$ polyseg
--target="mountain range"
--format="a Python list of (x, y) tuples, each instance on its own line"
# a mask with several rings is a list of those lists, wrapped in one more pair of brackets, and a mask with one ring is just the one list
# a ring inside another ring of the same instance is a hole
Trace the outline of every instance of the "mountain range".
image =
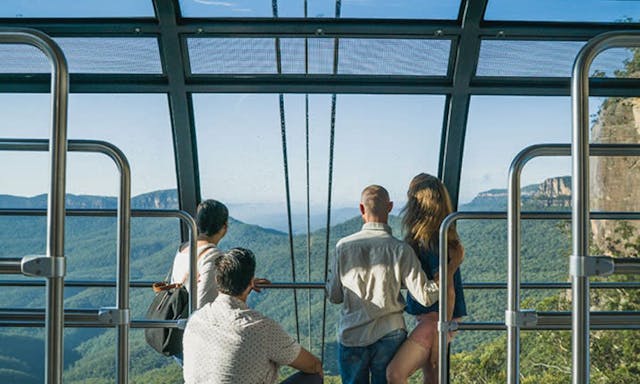
[[(257, 275), (276, 281), (292, 281), (292, 262), (294, 262), (297, 281), (323, 281), (326, 250), (330, 253), (338, 239), (358, 230), (363, 222), (353, 214), (348, 220), (332, 225), (327, 248), (325, 226), (311, 232), (309, 254), (306, 235), (294, 235), (293, 240), (294, 257), (292, 261), (287, 233), (258, 225), (246, 223), (235, 218), (230, 219), (229, 232), (219, 246), (224, 249), (237, 245), (253, 249), (258, 259)], [(68, 279), (87, 279), (106, 280), (115, 278), (116, 227), (115, 218), (68, 217), (67, 221), (65, 254), (68, 258)], [(99, 329), (66, 329), (65, 334), (65, 383), (113, 383), (114, 365), (114, 331)], [(132, 223), (131, 280), (160, 280), (169, 268), (180, 239), (177, 219), (133, 218)], [(467, 282), (506, 281), (506, 223), (493, 221), (462, 221), (457, 226), (467, 252), (462, 275)], [(299, 328), (301, 343), (320, 355), (323, 291), (298, 291), (298, 328), (293, 304), (294, 296), (291, 290), (266, 290), (260, 294), (250, 296), (250, 305), (276, 319), (294, 336)], [(566, 260), (560, 256), (568, 246), (568, 240), (558, 222), (524, 222), (522, 271), (524, 281), (566, 281)], [(0, 382), (41, 383), (43, 338), (42, 329), (12, 328), (0, 331), (0, 343), (11, 348), (0, 349)], [(45, 221), (43, 217), (0, 217), (0, 257), (6, 257), (43, 252)], [(179, 382), (179, 370), (176, 365), (148, 348), (139, 330), (131, 330), (131, 383), (162, 382)], [(467, 297), (469, 321), (500, 321), (504, 315), (505, 291), (469, 291)], [(114, 289), (94, 289), (66, 288), (64, 305), (68, 308), (97, 308), (115, 305)], [(44, 292), (42, 288), (16, 288), (3, 288), (0, 308), (44, 307)], [(325, 371), (330, 375), (337, 375), (335, 327), (337, 323), (339, 306), (328, 305), (326, 325)], [(563, 199), (564, 195), (555, 195), (548, 185), (560, 185), (567, 180), (550, 180), (538, 185), (526, 187), (525, 207), (550, 206), (549, 202)], [(176, 191), (166, 190), (136, 196), (132, 201), (132, 207), (141, 209), (176, 208)], [(68, 195), (68, 208), (115, 208), (115, 197)], [(46, 195), (29, 198), (0, 195), (0, 208), (43, 208), (46, 204)], [(454, 346), (455, 351), (473, 350), (495, 338), (490, 333), (461, 333)], [(473, 208), (488, 210), (504, 204), (506, 191), (495, 190), (480, 195), (471, 202)], [(132, 318), (141, 318), (152, 296), (151, 289), (131, 289)], [(398, 237), (401, 233), (399, 217), (392, 216), (389, 223)], [(525, 297), (542, 298), (538, 292), (526, 292)], [(240, 208), (231, 206), (232, 214)]]

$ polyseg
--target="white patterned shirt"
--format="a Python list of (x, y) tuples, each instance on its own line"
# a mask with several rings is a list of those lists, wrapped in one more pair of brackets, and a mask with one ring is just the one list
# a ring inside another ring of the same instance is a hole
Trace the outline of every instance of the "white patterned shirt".
[(405, 303), (400, 291), (403, 285), (421, 305), (429, 306), (437, 301), (439, 289), (434, 281), (428, 280), (414, 251), (408, 244), (393, 237), (389, 226), (384, 223), (369, 222), (363, 225), (362, 230), (340, 240), (336, 246), (336, 255), (326, 287), (329, 301), (336, 304), (343, 303), (338, 334), (340, 343), (349, 347), (360, 347), (372, 344), (387, 334), (397, 329), (405, 329), (403, 314)]
[(271, 384), (277, 381), (279, 367), (292, 363), (298, 357), (301, 347), (277, 322), (248, 307), (244, 302), (226, 294), (220, 293), (213, 303), (207, 304), (192, 314), (185, 330), (183, 340), (184, 363), (183, 372), (185, 384)]

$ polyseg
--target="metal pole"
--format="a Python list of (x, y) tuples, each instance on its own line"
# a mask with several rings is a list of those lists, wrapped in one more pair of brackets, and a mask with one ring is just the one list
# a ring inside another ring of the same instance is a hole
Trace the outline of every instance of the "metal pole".
[[(589, 69), (594, 59), (600, 52), (613, 47), (630, 47), (640, 45), (640, 32), (613, 32), (600, 35), (590, 40), (577, 55), (573, 68), (571, 83), (572, 112), (572, 244), (574, 263), (584, 263), (589, 251), (589, 108), (588, 104), (589, 92)], [(590, 356), (589, 313), (590, 307), (589, 276), (584, 276), (577, 273), (572, 275), (572, 312), (573, 316), (572, 329), (572, 384), (588, 384), (590, 380)]]
[(22, 274), (21, 266), (22, 258), (0, 258), (0, 274)]
[(520, 177), (525, 164), (534, 157), (545, 156), (560, 156), (568, 153), (568, 145), (559, 144), (557, 145), (537, 145), (528, 147), (521, 151), (513, 160), (509, 170), (508, 201), (507, 219), (508, 223), (508, 267), (507, 290), (507, 310), (505, 314), (505, 322), (507, 329), (507, 384), (519, 384), (520, 325), (519, 321), (520, 311), (520, 265), (521, 225), (521, 202)]
[[(46, 256), (64, 258), (65, 200), (66, 172), (67, 111), (68, 91), (68, 68), (64, 54), (58, 45), (48, 36), (40, 31), (29, 29), (1, 29), (0, 34), (0, 43), (25, 44), (36, 47), (46, 55), (51, 64), (52, 125), (50, 137), (51, 146), (50, 151), (50, 187), (48, 196), (47, 235)], [(63, 359), (63, 302), (64, 274), (60, 276), (52, 276), (47, 278), (46, 318), (45, 363), (45, 383), (50, 384), (62, 383)]]
[(439, 354), (438, 358), (439, 374), (439, 383), (448, 383), (448, 376), (447, 353), (445, 352), (447, 348), (449, 328), (448, 309), (448, 297), (447, 293), (448, 289), (448, 282), (447, 278), (448, 270), (448, 231), (451, 223), (456, 218), (450, 214), (441, 223), (439, 235), (439, 256), (440, 260), (439, 273), (439, 311), (438, 332)]
[(117, 265), (116, 288), (117, 292), (116, 303), (117, 310), (122, 311), (125, 317), (126, 321), (118, 323), (116, 327), (117, 331), (117, 352), (116, 361), (117, 383), (124, 384), (128, 384), (129, 364), (130, 357), (129, 348), (129, 310), (130, 254), (131, 194), (131, 177), (130, 166), (125, 155), (117, 148), (113, 146), (109, 146), (110, 151), (107, 154), (113, 159), (117, 166), (121, 176), (119, 194), (118, 192), (117, 227), (117, 242), (118, 246), (117, 257)]
[(508, 208), (507, 212), (508, 232), (508, 268), (507, 291), (507, 312), (505, 318), (505, 323), (507, 327), (507, 384), (515, 384), (519, 383), (519, 362), (520, 340), (520, 330), (518, 325), (514, 321), (514, 315), (518, 314), (520, 310), (520, 259), (519, 255), (520, 245), (521, 222), (520, 218), (521, 210), (520, 202), (521, 198), (520, 184), (521, 166), (520, 158), (516, 157), (512, 163), (509, 171), (508, 192)]

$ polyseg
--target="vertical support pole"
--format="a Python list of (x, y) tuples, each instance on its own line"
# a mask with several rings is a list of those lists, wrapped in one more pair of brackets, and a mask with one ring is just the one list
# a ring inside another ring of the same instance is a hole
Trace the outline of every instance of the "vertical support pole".
[[(61, 50), (51, 39), (52, 50), (57, 58), (52, 61), (51, 89), (52, 93), (52, 126), (50, 143), (51, 163), (51, 180), (48, 198), (47, 229), (47, 257), (64, 257), (66, 170), (67, 138), (68, 79), (68, 73), (66, 60)], [(46, 384), (62, 383), (62, 375), (64, 358), (63, 353), (64, 319), (64, 275), (47, 278), (46, 318)]]
[[(573, 66), (571, 85), (572, 109), (572, 241), (573, 256), (572, 262), (583, 266), (589, 250), (589, 118), (589, 69), (595, 57), (604, 50), (615, 47), (640, 47), (640, 33), (636, 31), (607, 32), (591, 39), (579, 52)], [(572, 274), (572, 342), (573, 384), (588, 384), (590, 380), (590, 332), (590, 294), (589, 277), (582, 273), (578, 273), (579, 268), (574, 268)]]
[(507, 311), (505, 321), (507, 328), (507, 384), (517, 384), (519, 381), (520, 326), (514, 319), (514, 315), (517, 316), (520, 311), (520, 266), (521, 200), (520, 181), (521, 167), (521, 156), (517, 156), (512, 163), (509, 172), (508, 201), (508, 270), (507, 291), (508, 295), (507, 304)]
[(130, 325), (129, 320), (130, 302), (129, 297), (130, 275), (130, 251), (131, 197), (131, 175), (129, 163), (123, 153), (119, 153), (120, 156), (113, 158), (117, 165), (121, 174), (120, 189), (118, 195), (117, 228), (118, 245), (117, 262), (118, 267), (116, 279), (116, 288), (117, 292), (116, 303), (116, 308), (126, 314), (126, 321), (120, 322), (116, 325), (117, 335), (117, 352), (116, 361), (117, 383), (122, 384), (128, 384), (130, 354), (129, 349), (129, 331)]
[[(589, 114), (588, 105), (589, 88), (588, 79), (588, 69), (594, 55), (587, 44), (579, 53), (573, 68), (571, 88), (572, 104), (572, 120), (573, 126), (572, 141), (572, 256), (582, 259), (588, 255), (589, 245), (589, 138), (588, 130), (589, 126), (588, 118)], [(572, 275), (572, 380), (573, 384), (588, 384), (590, 380), (590, 338), (589, 331), (590, 327), (589, 316), (590, 304), (588, 276)]]
[[(47, 257), (55, 257), (64, 258), (65, 212), (66, 164), (67, 142), (68, 68), (66, 60), (61, 49), (49, 36), (36, 30), (28, 29), (0, 29), (0, 43), (19, 44), (26, 44), (34, 46), (44, 53), (50, 61), (52, 70), (51, 79), (52, 126), (50, 134), (50, 185), (47, 206), (47, 232), (46, 253)], [(63, 305), (64, 273), (47, 276), (46, 289), (46, 313), (45, 318), (46, 328), (45, 351), (45, 384), (57, 384), (62, 383), (63, 357), (63, 338), (64, 332)]]
[(448, 375), (449, 371), (447, 361), (447, 356), (449, 325), (448, 313), (447, 309), (448, 305), (448, 282), (447, 278), (448, 272), (448, 234), (449, 228), (456, 216), (448, 215), (441, 224), (439, 235), (439, 256), (440, 260), (439, 273), (439, 311), (438, 332), (439, 354), (438, 359), (439, 379), (439, 383), (449, 383)]

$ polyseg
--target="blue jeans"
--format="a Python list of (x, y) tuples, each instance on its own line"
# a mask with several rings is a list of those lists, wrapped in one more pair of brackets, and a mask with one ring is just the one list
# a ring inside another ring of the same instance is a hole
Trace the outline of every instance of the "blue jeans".
[[(386, 384), (386, 370), (387, 366), (392, 359), (399, 348), (406, 338), (407, 332), (402, 329), (398, 329), (389, 333), (373, 344), (363, 347), (348, 347), (340, 344), (338, 352), (339, 366), (343, 384)], [(371, 374), (371, 382), (368, 376)]]

